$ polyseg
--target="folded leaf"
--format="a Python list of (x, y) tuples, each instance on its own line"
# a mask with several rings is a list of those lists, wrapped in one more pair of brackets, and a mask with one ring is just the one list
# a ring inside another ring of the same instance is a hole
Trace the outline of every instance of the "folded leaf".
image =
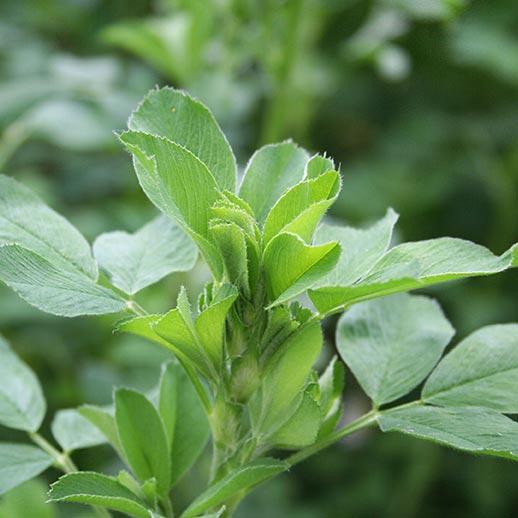
[(270, 458), (263, 458), (252, 462), (237, 469), (215, 484), (211, 486), (192, 503), (181, 516), (181, 518), (192, 518), (198, 516), (207, 510), (222, 504), (235, 495), (241, 492), (249, 490), (260, 483), (288, 469), (289, 465), (285, 462)]
[(156, 90), (151, 90), (132, 114), (128, 122), (128, 129), (164, 137), (184, 147), (205, 164), (216, 180), (220, 190), (234, 191), (236, 186), (237, 166), (232, 150), (225, 136), (210, 111), (199, 101), (193, 98), (184, 92), (168, 87)]
[(126, 458), (136, 476), (143, 482), (151, 478), (155, 478), (157, 482), (157, 487), (160, 494), (164, 495), (170, 490), (171, 471), (170, 452), (163, 422), (152, 403), (141, 393), (128, 389), (118, 389), (115, 393), (115, 415), (119, 438)]
[(96, 264), (92, 256), (89, 244), (79, 232), (67, 220), (44, 204), (38, 196), (14, 179), (0, 175), (0, 245), (15, 243), (39, 255), (55, 266), (82, 274), (95, 281), (98, 274)]
[(342, 396), (345, 384), (345, 370), (343, 364), (335, 355), (319, 379), (320, 393), (320, 409), (323, 417), (323, 421), (319, 433), (319, 437), (323, 437), (334, 431), (342, 416), (343, 410)]
[(252, 403), (252, 415), (255, 430), (266, 436), (278, 429), (289, 417), (291, 413), (285, 414), (292, 406), (295, 399), (301, 392), (306, 383), (312, 367), (321, 349), (323, 341), (322, 332), (320, 326), (317, 321), (303, 326), (289, 336), (270, 360), (264, 376), (260, 393), (256, 396), (258, 400)]
[(425, 439), (461, 450), (476, 453), (496, 456), (518, 460), (518, 423), (492, 410), (472, 407), (458, 408), (442, 408), (430, 406), (418, 406), (385, 412), (378, 419), (380, 427), (384, 432), (396, 431), (419, 438)]
[(312, 287), (318, 280), (329, 272), (337, 263), (341, 250), (337, 242), (332, 242), (316, 246), (307, 245), (299, 236), (289, 233), (281, 233), (271, 240), (265, 250), (263, 258), (269, 297), (271, 301), (271, 306), (280, 304), (302, 293)]
[(423, 387), (422, 399), (428, 402), (443, 406), (481, 406), (507, 413), (518, 413), (518, 324), (505, 324), (488, 326), (476, 331), (461, 342), (440, 362)]
[(299, 183), (284, 193), (275, 204), (267, 216), (264, 227), (264, 243), (266, 244), (280, 232), (291, 232), (300, 236), (303, 240), (308, 241), (312, 240), (313, 233), (318, 223), (326, 211), (336, 198), (340, 188), (340, 174), (334, 171), (330, 171), (315, 178)]
[(104, 408), (93, 405), (83, 405), (77, 409), (78, 413), (90, 422), (94, 426), (98, 429), (115, 450), (121, 459), (124, 459), (123, 449), (118, 436), (117, 427), (113, 413)]
[(335, 268), (324, 277), (318, 281), (317, 286), (349, 286), (364, 278), (387, 250), (391, 242), (394, 228), (399, 216), (392, 209), (388, 209), (386, 215), (373, 225), (366, 229), (358, 229), (351, 227), (322, 224), (317, 231), (316, 240), (319, 244), (334, 240), (339, 242), (343, 251)]
[(57, 412), (52, 422), (51, 427), (53, 436), (64, 451), (69, 452), (77, 449), (93, 447), (102, 444), (106, 442), (106, 437), (87, 419), (74, 409), (66, 409)]
[(309, 296), (319, 311), (326, 314), (365, 300), (403, 291), (407, 291), (443, 282), (470, 277), (481, 276), (497, 273), (518, 265), (518, 244), (500, 256), (493, 255), (488, 249), (470, 242), (453, 238), (440, 238), (434, 240), (406, 243), (392, 248), (381, 258), (364, 279), (352, 286), (323, 287), (310, 291)]
[(46, 409), (46, 404), (39, 381), (33, 372), (11, 349), (8, 343), (0, 336), (0, 424), (15, 429), (34, 432), (38, 430), (44, 417)]
[(336, 169), (334, 162), (331, 158), (324, 156), (316, 154), (309, 159), (305, 167), (305, 176), (308, 178), (315, 178), (322, 174), (332, 171)]
[(126, 302), (113, 292), (96, 284), (93, 280), (86, 276), (72, 270), (68, 270), (60, 265), (54, 265), (41, 256), (27, 249), (17, 245), (5, 245), (0, 247), (0, 280), (13, 289), (19, 296), (30, 304), (46, 312), (61, 316), (72, 317), (82, 315), (91, 315), (113, 313), (123, 311), (126, 307)]
[(53, 458), (41, 449), (31, 445), (8, 443), (0, 443), (0, 496), (20, 484), (37, 476), (46, 469), (51, 466), (53, 462)]
[(171, 220), (164, 216), (159, 216), (133, 234), (119, 231), (102, 234), (96, 240), (93, 247), (95, 256), (99, 264), (109, 275), (114, 286), (126, 293), (132, 295), (163, 278), (173, 272), (188, 271), (194, 266), (197, 256), (197, 251), (194, 245), (187, 235)]
[(308, 157), (307, 152), (290, 141), (281, 143), (266, 145), (254, 153), (246, 168), (240, 189), (239, 194), (250, 206), (253, 210), (257, 220), (260, 224), (264, 222), (269, 211), (285, 191), (302, 180), (305, 172), (305, 167)]
[(184, 147), (164, 138), (140, 132), (129, 131), (121, 134), (119, 139), (134, 156), (135, 169), (141, 186), (148, 197), (163, 213), (174, 219), (187, 230), (200, 249), (214, 274), (218, 279), (222, 273), (221, 259), (217, 250), (211, 242), (208, 229), (209, 209), (220, 196), (218, 186), (214, 177), (203, 162)]
[(172, 362), (166, 365), (162, 373), (159, 394), (159, 411), (165, 424), (166, 431), (170, 442), (171, 454), (171, 485), (175, 484), (193, 464), (202, 452), (209, 437), (209, 424), (201, 402), (195, 389), (184, 370), (178, 363)]
[(435, 301), (426, 297), (400, 294), (391, 297), (359, 304), (342, 315), (337, 327), (336, 338), (338, 350), (342, 358), (352, 371), (362, 387), (377, 406), (396, 400), (411, 391), (431, 372), (454, 334), (454, 330)]
[(100, 506), (138, 518), (150, 518), (151, 512), (139, 498), (127, 488), (118, 482), (116, 478), (93, 472), (79, 472), (65, 475), (52, 484), (49, 494), (49, 502), (68, 502)]

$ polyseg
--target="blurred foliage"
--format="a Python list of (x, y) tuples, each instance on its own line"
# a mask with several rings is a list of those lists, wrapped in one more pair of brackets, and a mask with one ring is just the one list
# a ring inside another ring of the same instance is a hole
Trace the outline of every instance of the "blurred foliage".
[[(381, 216), (389, 204), (401, 213), (401, 238), (408, 240), (450, 235), (472, 239), (500, 252), (518, 238), (518, 7), (516, 0), (233, 0), (5, 0), (0, 3), (0, 170), (29, 184), (91, 238), (101, 232), (118, 228), (133, 231), (155, 214), (138, 188), (128, 157), (119, 147), (111, 131), (122, 128), (130, 111), (146, 90), (157, 84), (172, 84), (189, 90), (209, 105), (229, 136), (242, 166), (258, 144), (291, 137), (312, 150), (326, 151), (343, 165), (344, 191), (331, 217), (361, 225)], [(333, 448), (259, 490), (241, 507), (240, 516), (299, 517), (510, 517), (518, 504), (516, 466), (486, 459), (475, 459), (405, 438), (365, 433)], [(114, 385), (151, 386), (164, 353), (141, 340), (110, 334), (112, 318), (59, 320), (37, 312), (0, 287), (0, 328), (41, 377), (52, 410), (86, 402), (107, 403)], [(462, 336), (485, 324), (518, 320), (517, 277), (510, 272), (493, 279), (479, 279), (434, 291)], [(80, 516), (75, 508), (42, 508), (44, 483), (30, 482), (0, 500), (0, 518)], [(191, 276), (175, 276), (143, 292), (141, 303), (152, 310), (168, 309), (182, 283), (195, 293), (207, 275), (201, 265)], [(83, 466), (116, 471), (106, 448), (83, 452), (77, 460)], [(364, 403), (350, 375), (346, 395), (351, 419)], [(178, 490), (178, 500), (186, 499), (199, 482), (196, 469)], [(328, 335), (331, 346), (334, 322), (328, 322)]]

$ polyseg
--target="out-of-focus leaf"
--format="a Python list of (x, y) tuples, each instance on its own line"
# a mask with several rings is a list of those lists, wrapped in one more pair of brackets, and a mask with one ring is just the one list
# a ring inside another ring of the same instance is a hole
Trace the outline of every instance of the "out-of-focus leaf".
[(66, 453), (77, 449), (93, 447), (102, 444), (106, 442), (106, 438), (89, 420), (84, 417), (75, 409), (68, 409), (58, 411), (55, 416), (51, 426), (53, 436)]

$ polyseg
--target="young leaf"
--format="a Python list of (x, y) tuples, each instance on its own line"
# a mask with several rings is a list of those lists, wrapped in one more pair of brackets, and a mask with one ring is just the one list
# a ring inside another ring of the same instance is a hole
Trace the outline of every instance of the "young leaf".
[(288, 141), (283, 143), (266, 145), (254, 153), (246, 168), (240, 188), (239, 194), (252, 208), (258, 222), (262, 224), (270, 210), (285, 191), (302, 180), (308, 158), (307, 152), (292, 142)]
[(78, 408), (78, 413), (86, 419), (102, 433), (103, 435), (114, 448), (121, 459), (124, 459), (123, 449), (119, 439), (114, 415), (104, 408), (93, 405), (84, 405)]
[(20, 484), (38, 475), (52, 465), (53, 461), (52, 457), (41, 449), (31, 445), (8, 443), (0, 443), (0, 495), (6, 492)]
[(332, 171), (336, 169), (334, 162), (331, 158), (324, 156), (316, 154), (310, 158), (306, 164), (305, 169), (305, 176), (308, 178), (315, 178), (322, 174)]
[(260, 483), (288, 469), (289, 465), (285, 462), (271, 458), (262, 458), (240, 467), (226, 476), (218, 482), (210, 487), (195, 500), (185, 511), (180, 518), (192, 518), (197, 516), (207, 510), (222, 504), (235, 495), (241, 492), (249, 490)]
[(518, 423), (492, 410), (474, 407), (456, 408), (444, 408), (429, 406), (416, 406), (382, 413), (378, 420), (381, 429), (385, 432), (396, 431), (458, 449), (469, 452), (496, 456), (518, 460)]
[(323, 422), (319, 431), (319, 438), (327, 435), (333, 431), (341, 419), (343, 412), (342, 394), (345, 386), (345, 371), (343, 363), (339, 361), (335, 355), (319, 379), (320, 393), (320, 407), (323, 418)]
[(340, 175), (334, 171), (330, 171), (313, 179), (307, 180), (296, 185), (283, 194), (270, 211), (266, 219), (264, 227), (264, 243), (266, 244), (280, 232), (291, 232), (296, 234), (306, 241), (310, 241), (318, 223), (326, 211), (336, 198), (340, 188)]
[(0, 244), (17, 244), (39, 255), (58, 268), (84, 275), (94, 281), (98, 278), (97, 267), (90, 250), (90, 246), (84, 238), (68, 221), (44, 204), (38, 196), (14, 179), (0, 175)]
[(159, 493), (164, 496), (170, 488), (171, 469), (170, 452), (163, 422), (152, 403), (141, 393), (128, 389), (118, 389), (115, 393), (115, 416), (119, 438), (126, 458), (135, 474), (142, 482), (150, 478), (156, 478)]
[(68, 502), (100, 506), (138, 518), (150, 518), (150, 512), (139, 498), (127, 488), (118, 482), (116, 478), (93, 472), (80, 472), (64, 475), (52, 484), (49, 493), (49, 502)]
[(163, 278), (173, 272), (188, 271), (194, 266), (197, 256), (197, 251), (194, 245), (187, 235), (171, 220), (164, 216), (159, 216), (132, 235), (121, 231), (112, 232), (103, 234), (97, 238), (93, 246), (94, 254), (99, 264), (109, 275), (113, 284), (128, 295), (132, 295)]
[(426, 297), (401, 294), (382, 299), (363, 303), (352, 308), (341, 317), (337, 327), (336, 338), (338, 350), (342, 358), (352, 371), (362, 387), (377, 406), (396, 400), (409, 392), (423, 380), (435, 366), (454, 333), (453, 329), (436, 302)]
[(317, 231), (316, 240), (319, 244), (334, 240), (339, 242), (343, 251), (335, 268), (317, 282), (317, 286), (350, 286), (365, 277), (387, 250), (391, 242), (394, 228), (399, 216), (389, 208), (385, 216), (367, 229), (358, 229), (350, 227), (322, 224)]
[(238, 295), (238, 291), (233, 285), (225, 284), (218, 291), (214, 299), (208, 307), (200, 313), (195, 322), (196, 333), (199, 341), (216, 366), (220, 367), (223, 359), (223, 341), (226, 318), (229, 311)]
[(237, 165), (232, 150), (227, 140), (210, 111), (200, 102), (184, 92), (166, 87), (158, 90), (151, 90), (130, 117), (127, 125), (130, 130), (143, 132), (167, 138), (187, 149), (205, 164), (216, 180), (220, 190), (234, 191), (236, 186)]
[(52, 423), (51, 428), (53, 436), (64, 451), (69, 452), (77, 449), (93, 447), (102, 444), (106, 442), (106, 437), (93, 425), (75, 409), (66, 409), (57, 412)]
[(126, 306), (125, 302), (113, 292), (96, 284), (88, 277), (55, 266), (42, 257), (31, 251), (17, 245), (5, 245), (0, 247), (0, 280), (9, 286), (25, 301), (43, 311), (60, 316), (72, 317), (82, 315), (91, 315), (111, 313), (123, 311)]
[(220, 279), (222, 272), (222, 265), (219, 253), (212, 243), (208, 228), (209, 209), (220, 196), (217, 183), (205, 164), (185, 148), (162, 137), (156, 137), (147, 133), (129, 131), (121, 134), (118, 138), (134, 156), (134, 165), (141, 186), (148, 197), (163, 213), (174, 219), (187, 230), (200, 249), (215, 276)]
[(321, 328), (317, 321), (301, 327), (289, 336), (270, 360), (269, 366), (263, 379), (260, 403), (256, 403), (259, 407), (252, 410), (255, 429), (260, 431), (267, 435), (279, 428), (291, 414), (285, 415), (305, 385), (312, 366), (321, 350), (323, 340)]
[(15, 429), (34, 432), (38, 430), (45, 414), (46, 404), (39, 381), (31, 369), (17, 357), (8, 344), (0, 335), (0, 424)]
[(159, 395), (159, 410), (165, 425), (171, 450), (171, 485), (175, 484), (192, 465), (203, 451), (209, 436), (209, 425), (203, 407), (195, 389), (184, 370), (178, 363), (172, 362), (166, 365), (162, 373)]
[(376, 264), (364, 279), (352, 286), (331, 286), (310, 290), (309, 296), (319, 311), (326, 314), (365, 300), (424, 287), (442, 282), (471, 277), (488, 275), (504, 271), (509, 268), (518, 266), (518, 244), (500, 256), (493, 255), (488, 249), (470, 242), (453, 238), (440, 238), (434, 240), (406, 243), (397, 246), (388, 251)]
[(423, 386), (422, 399), (433, 404), (444, 406), (477, 406), (490, 408), (505, 413), (518, 413), (518, 324), (504, 324), (484, 327), (470, 335), (461, 342), (442, 360)]
[(331, 242), (323, 245), (315, 246), (307, 245), (299, 236), (289, 233), (281, 233), (271, 240), (265, 250), (263, 259), (267, 280), (268, 291), (271, 302), (271, 306), (280, 304), (304, 292), (325, 275), (336, 265), (341, 251), (337, 242)]

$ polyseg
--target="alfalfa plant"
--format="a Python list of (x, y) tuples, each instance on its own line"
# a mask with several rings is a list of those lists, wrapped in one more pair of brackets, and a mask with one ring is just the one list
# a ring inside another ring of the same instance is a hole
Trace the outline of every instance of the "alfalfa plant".
[[(228, 143), (208, 109), (184, 93), (168, 88), (150, 91), (129, 119), (129, 129), (117, 136), (131, 154), (137, 176), (145, 193), (163, 214), (132, 235), (119, 231), (100, 236), (91, 247), (75, 228), (14, 179), (0, 176), (0, 278), (29, 303), (47, 312), (68, 317), (123, 312), (135, 314), (117, 324), (117, 331), (140, 335), (170, 350), (172, 360), (164, 365), (156, 390), (147, 395), (125, 387), (116, 389), (112, 408), (87, 405), (58, 413), (51, 428), (59, 450), (38, 433), (46, 405), (37, 380), (4, 343), (0, 349), (0, 423), (26, 432), (36, 445), (0, 444), (0, 487), (3, 492), (54, 464), (66, 474), (51, 486), (49, 501), (91, 504), (103, 515), (109, 508), (138, 518), (174, 515), (170, 491), (210, 443), (213, 458), (206, 489), (178, 514), (182, 517), (229, 516), (251, 489), (357, 430), (376, 425), (384, 432), (397, 431), (470, 452), (518, 459), (518, 423), (505, 415), (518, 412), (518, 324), (490, 325), (470, 335), (439, 361), (454, 332), (435, 300), (401, 293), (460, 278), (493, 274), (518, 265), (518, 245), (497, 257), (483, 247), (459, 239), (445, 238), (390, 246), (397, 215), (392, 210), (366, 231), (320, 223), (340, 191), (341, 179), (331, 158), (309, 154), (291, 142), (265, 146), (252, 155), (238, 189), (236, 161)], [(213, 276), (195, 300), (182, 289), (175, 307), (162, 314), (148, 314), (135, 300), (136, 293), (174, 271), (189, 270), (200, 252)], [(108, 441), (128, 468), (116, 476), (78, 471), (69, 456), (74, 450)], [(372, 411), (342, 426), (344, 375), (344, 361), (372, 401)], [(342, 311), (335, 336), (341, 359), (334, 357), (320, 374), (313, 368), (323, 346), (322, 319)], [(424, 381), (418, 400), (397, 403)], [(99, 267), (110, 281), (99, 282)]]

